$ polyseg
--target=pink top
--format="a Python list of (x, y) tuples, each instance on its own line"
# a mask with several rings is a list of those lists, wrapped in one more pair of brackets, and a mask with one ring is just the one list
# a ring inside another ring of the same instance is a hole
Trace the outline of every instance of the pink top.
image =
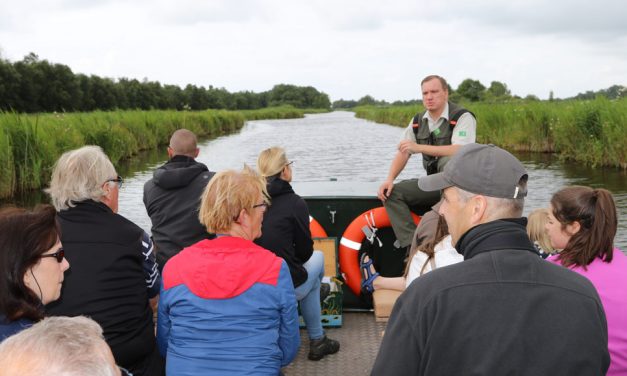
[[(581, 267), (571, 267), (572, 270), (588, 278), (596, 288), (602, 302), (605, 311), (608, 327), (608, 344), (611, 361), (607, 376), (627, 376), (627, 256), (615, 247), (612, 261), (607, 263), (598, 258), (588, 265), (586, 271)], [(560, 264), (555, 255), (547, 259), (556, 264)]]

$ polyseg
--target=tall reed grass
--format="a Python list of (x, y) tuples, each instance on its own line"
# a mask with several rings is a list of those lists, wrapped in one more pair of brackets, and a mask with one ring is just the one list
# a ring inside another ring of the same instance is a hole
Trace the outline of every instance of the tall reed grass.
[(304, 111), (290, 106), (254, 110), (238, 111), (210, 110), (198, 112), (160, 111), (127, 111), (28, 115), (12, 113), (0, 113), (0, 198), (10, 197), (18, 192), (42, 188), (48, 184), (52, 168), (55, 162), (63, 152), (86, 145), (100, 145), (114, 164), (123, 159), (130, 158), (142, 150), (152, 149), (168, 143), (171, 135), (176, 129), (187, 128), (201, 137), (215, 137), (234, 132), (242, 128), (246, 120), (289, 118), (304, 117)]
[[(627, 169), (627, 98), (612, 100), (600, 97), (589, 101), (486, 103), (472, 103), (465, 106), (477, 116), (477, 142), (495, 144), (510, 150), (542, 152), (554, 152), (563, 159), (576, 161), (591, 166), (611, 166)], [(402, 106), (380, 107), (365, 106), (355, 108), (356, 116), (377, 122), (405, 127), (416, 113), (424, 110), (421, 106)]]

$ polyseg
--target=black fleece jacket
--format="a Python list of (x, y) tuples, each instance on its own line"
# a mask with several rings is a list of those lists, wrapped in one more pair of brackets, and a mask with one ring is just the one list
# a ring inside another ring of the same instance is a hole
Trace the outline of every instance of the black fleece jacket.
[(126, 368), (132, 368), (139, 363), (145, 362), (156, 346), (152, 313), (150, 306), (143, 268), (144, 256), (141, 242), (144, 231), (132, 222), (114, 212), (104, 204), (90, 200), (85, 200), (66, 210), (62, 210), (58, 214), (61, 230), (61, 240), (70, 268), (66, 271), (60, 299), (46, 306), (46, 315), (59, 316), (69, 316), (84, 315), (92, 318), (102, 326), (104, 336), (113, 353), (117, 363)]
[(609, 355), (607, 347), (607, 325), (602, 305), (595, 289), (587, 279), (565, 268), (546, 262), (536, 254), (520, 220), (498, 220), (471, 228), (457, 243), (457, 248), (465, 257), (465, 261), (435, 270), (415, 280), (396, 302), (372, 371), (374, 375), (605, 375), (609, 365)]
[(143, 201), (152, 223), (151, 231), (156, 248), (157, 261), (160, 271), (168, 260), (184, 248), (204, 239), (209, 239), (215, 237), (211, 234), (207, 233), (206, 228), (200, 224), (198, 217), (201, 196), (206, 186), (214, 173), (209, 171), (206, 165), (200, 163), (189, 157), (177, 155), (173, 157), (166, 163), (154, 171), (153, 178), (147, 181), (144, 186)]
[(303, 199), (295, 193), (288, 182), (277, 178), (270, 178), (267, 186), (271, 199), (271, 204), (264, 216), (262, 227), (262, 236), (254, 242), (271, 251), (286, 261), (295, 287), (299, 286), (307, 280), (307, 272), (303, 265), (311, 256), (313, 252), (313, 243), (309, 227), (309, 214), (307, 205)]

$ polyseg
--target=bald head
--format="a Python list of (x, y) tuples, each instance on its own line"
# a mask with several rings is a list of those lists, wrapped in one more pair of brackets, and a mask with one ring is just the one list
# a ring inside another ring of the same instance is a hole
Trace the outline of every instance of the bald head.
[(196, 135), (192, 132), (186, 129), (180, 129), (175, 131), (171, 137), (168, 150), (170, 157), (177, 155), (182, 155), (187, 156), (192, 158), (196, 158), (198, 154), (197, 141)]

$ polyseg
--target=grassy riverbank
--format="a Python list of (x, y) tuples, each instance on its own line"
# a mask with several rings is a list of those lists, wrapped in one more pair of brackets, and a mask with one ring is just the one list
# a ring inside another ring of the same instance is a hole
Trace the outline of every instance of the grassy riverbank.
[[(577, 161), (590, 166), (612, 166), (627, 169), (627, 98), (611, 101), (600, 97), (592, 101), (526, 102), (498, 103), (472, 103), (465, 106), (475, 114), (478, 120), (477, 141), (483, 143), (492, 143), (510, 150), (544, 152), (554, 152), (564, 159)], [(420, 106), (406, 106), (374, 107), (368, 106), (355, 108), (357, 117), (398, 126), (405, 127), (416, 113), (424, 109)]]
[(43, 188), (48, 184), (53, 164), (63, 152), (89, 144), (93, 144), (101, 146), (114, 164), (123, 159), (130, 158), (142, 150), (152, 149), (167, 143), (172, 132), (180, 128), (190, 129), (199, 136), (213, 137), (234, 132), (242, 128), (246, 120), (296, 118), (303, 117), (305, 111), (288, 106), (262, 109), (237, 111), (211, 110), (194, 112), (188, 111), (128, 111), (29, 115), (10, 113), (0, 113), (0, 186), (0, 198), (10, 197), (20, 191)]

